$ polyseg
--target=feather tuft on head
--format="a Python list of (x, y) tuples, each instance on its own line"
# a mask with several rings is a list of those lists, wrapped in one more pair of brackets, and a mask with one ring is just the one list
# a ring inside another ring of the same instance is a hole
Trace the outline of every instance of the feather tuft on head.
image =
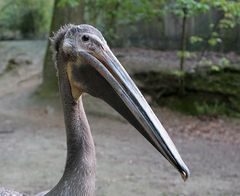
[(76, 25), (70, 24), (68, 24), (63, 26), (56, 32), (57, 33), (53, 32), (53, 37), (51, 37), (49, 38), (51, 42), (53, 52), (57, 52), (59, 51), (59, 47), (60, 43), (64, 37), (64, 36), (68, 29), (69, 29), (75, 26)]

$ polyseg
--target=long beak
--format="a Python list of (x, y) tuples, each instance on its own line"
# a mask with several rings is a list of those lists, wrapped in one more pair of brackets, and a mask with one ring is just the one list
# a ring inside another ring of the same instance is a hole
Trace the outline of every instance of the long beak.
[(83, 51), (79, 51), (80, 56), (84, 57), (85, 61), (93, 66), (106, 80), (112, 87), (134, 116), (144, 129), (144, 132), (141, 132), (148, 141), (170, 162), (180, 173), (183, 179), (186, 180), (190, 174), (189, 170), (183, 161), (178, 152), (174, 144), (164, 128), (137, 87), (132, 80), (124, 68), (111, 51), (107, 46), (102, 53), (97, 55), (93, 55)]

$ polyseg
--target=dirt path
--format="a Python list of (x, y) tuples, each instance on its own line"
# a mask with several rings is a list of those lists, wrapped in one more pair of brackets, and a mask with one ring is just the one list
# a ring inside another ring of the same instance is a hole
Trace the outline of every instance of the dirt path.
[[(186, 116), (160, 108), (154, 109), (175, 142), (183, 158), (189, 166), (191, 171), (191, 178), (184, 183), (177, 172), (172, 167), (144, 138), (108, 106), (98, 100), (85, 95), (84, 100), (96, 146), (97, 156), (97, 196), (119, 196), (125, 195), (136, 196), (193, 195), (240, 195), (240, 124), (239, 120), (222, 118), (209, 120)], [(30, 65), (22, 66), (0, 77), (0, 185), (30, 194), (49, 189), (56, 184), (62, 174), (65, 162), (66, 151), (64, 127), (62, 113), (58, 103), (52, 102), (40, 101), (33, 96), (34, 92), (41, 81), (40, 73), (41, 69), (36, 62)]]

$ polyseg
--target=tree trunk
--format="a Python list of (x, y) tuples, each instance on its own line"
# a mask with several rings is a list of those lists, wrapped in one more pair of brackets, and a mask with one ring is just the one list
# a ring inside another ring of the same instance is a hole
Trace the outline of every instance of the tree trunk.
[(181, 42), (181, 49), (180, 66), (180, 71), (181, 73), (179, 80), (179, 87), (180, 93), (182, 96), (185, 92), (184, 75), (181, 74), (183, 73), (184, 71), (185, 57), (186, 53), (185, 55), (186, 49), (186, 28), (187, 18), (188, 10), (185, 8), (183, 8), (184, 16), (183, 15), (182, 25)]
[(181, 41), (181, 51), (182, 53), (180, 63), (180, 71), (183, 71), (184, 69), (185, 58), (186, 44), (186, 23), (187, 19), (186, 21), (187, 17), (185, 12), (184, 11), (184, 16), (182, 22), (182, 26)]
[[(80, 2), (77, 6), (73, 7), (69, 6), (71, 5), (66, 5), (63, 7), (58, 6), (60, 0), (55, 0), (54, 5), (52, 19), (49, 36), (52, 36), (52, 33), (57, 31), (59, 28), (65, 24), (71, 23), (74, 24), (79, 24), (83, 23), (84, 19), (84, 0), (80, 0)], [(45, 55), (43, 70), (43, 82), (40, 89), (40, 95), (47, 97), (56, 95), (58, 91), (58, 87), (56, 74), (56, 70), (54, 66), (54, 63), (52, 59), (52, 52), (50, 46), (50, 41), (48, 41), (47, 49)]]

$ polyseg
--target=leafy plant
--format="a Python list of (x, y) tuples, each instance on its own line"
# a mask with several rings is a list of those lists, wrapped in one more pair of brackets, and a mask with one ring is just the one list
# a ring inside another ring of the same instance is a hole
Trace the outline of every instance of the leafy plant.
[(67, 5), (72, 6), (70, 7), (74, 7), (78, 5), (81, 1), (82, 0), (60, 0), (58, 4), (58, 6), (63, 7)]
[(22, 36), (25, 37), (38, 36), (43, 35), (43, 34), (48, 32), (49, 27), (51, 18), (51, 11), (53, 0), (48, 1), (40, 0), (39, 1), (25, 0), (18, 1), (12, 0), (6, 0), (1, 6), (0, 8), (1, 10), (0, 14), (1, 24), (0, 24), (2, 28), (7, 29), (14, 31), (18, 31), (19, 30)]
[(151, 19), (155, 17), (160, 17), (163, 13), (165, 9), (161, 9), (165, 1), (163, 0), (154, 0), (150, 1), (146, 0), (123, 0), (125, 1), (117, 0), (85, 0), (85, 18), (86, 22), (92, 24), (102, 30), (106, 36), (107, 40), (111, 44), (115, 44), (117, 39), (118, 41), (117, 30), (123, 26), (129, 25), (129, 28), (135, 28), (132, 24), (142, 20), (147, 20)]
[(221, 115), (226, 114), (226, 107), (227, 107), (225, 103), (221, 103), (217, 101), (215, 101), (215, 102), (211, 104), (210, 103), (202, 102), (204, 103), (195, 102), (194, 105), (196, 109), (196, 113), (199, 115), (211, 115), (209, 116), (215, 115), (213, 116), (217, 115)]
[[(234, 28), (238, 25), (240, 24), (240, 1), (238, 0), (234, 1), (228, 0), (201, 0), (200, 2), (204, 3), (209, 5), (210, 8), (209, 11), (216, 12), (218, 12), (218, 19), (212, 23), (209, 24), (210, 29), (211, 31), (208, 37), (204, 37), (196, 36), (202, 39), (200, 40), (194, 41), (197, 39), (191, 39), (190, 43), (193, 44), (197, 44), (201, 43), (202, 45), (202, 51), (200, 54), (198, 62), (202, 62), (202, 59), (205, 58), (206, 51), (210, 49), (219, 49), (222, 54), (224, 61), (218, 63), (222, 65), (224, 63), (229, 66), (229, 61), (224, 55), (222, 52), (224, 51), (223, 47), (224, 39), (229, 30)], [(195, 35), (191, 37), (196, 37)]]
[[(185, 60), (187, 56), (188, 52), (186, 52), (187, 37), (186, 28), (188, 18), (195, 16), (201, 13), (203, 13), (209, 10), (209, 5), (205, 3), (200, 1), (190, 0), (177, 0), (170, 3), (167, 7), (168, 12), (173, 14), (178, 17), (182, 18), (181, 34), (181, 38), (180, 53), (179, 51), (180, 62), (179, 67), (180, 71), (184, 71), (184, 68)], [(184, 95), (184, 80), (180, 77), (179, 83), (180, 93)], [(196, 37), (192, 37), (192, 42), (199, 42), (203, 40), (199, 37), (194, 36)]]

